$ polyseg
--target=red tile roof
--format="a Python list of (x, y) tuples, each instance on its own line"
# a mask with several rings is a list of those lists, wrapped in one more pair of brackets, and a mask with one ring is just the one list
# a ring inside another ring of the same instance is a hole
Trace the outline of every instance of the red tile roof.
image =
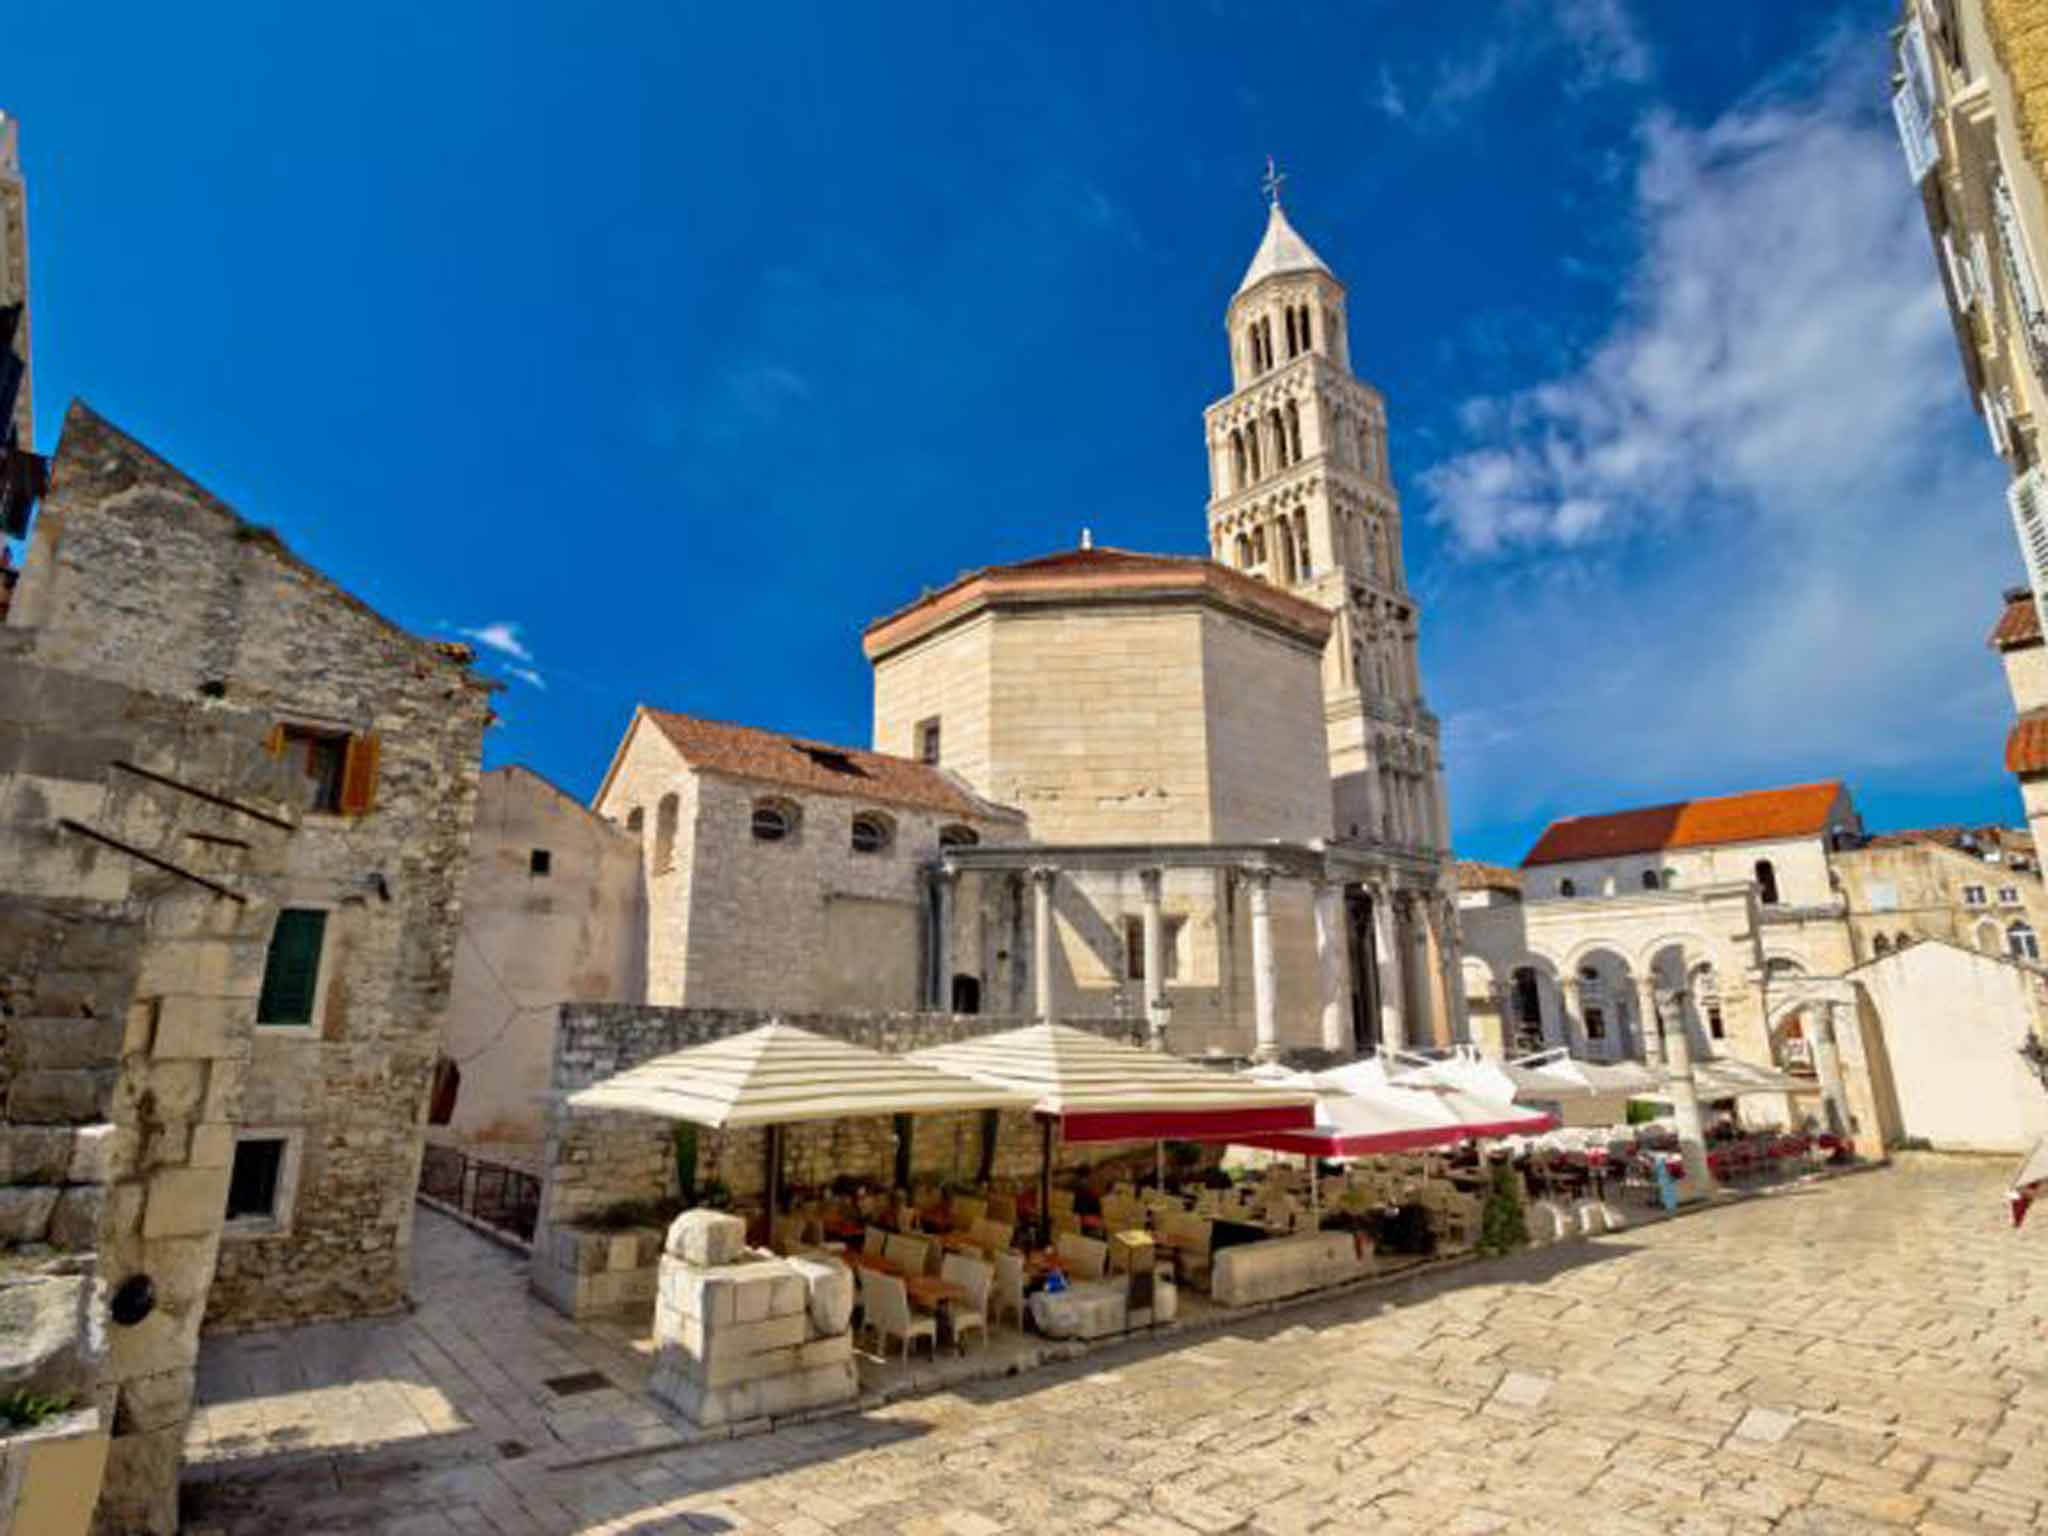
[(1020, 818), (1021, 813), (978, 798), (939, 768), (906, 758), (849, 747), (834, 746), (763, 729), (702, 719), (641, 706), (642, 713), (691, 765), (755, 781), (881, 803), (911, 806), (964, 816)]
[(2041, 643), (2043, 638), (2039, 609), (2027, 587), (2007, 590), (2001, 615), (1987, 640), (1992, 648), (2004, 651)]
[(1523, 867), (1614, 857), (1677, 848), (1772, 840), (1818, 834), (1827, 828), (1831, 811), (1844, 790), (1841, 780), (1692, 800), (1601, 815), (1559, 819), (1548, 826), (1524, 860)]
[(2007, 771), (2022, 776), (2048, 772), (2048, 711), (2036, 710), (2021, 716), (2012, 726), (2006, 742), (2005, 763)]
[(1523, 888), (1521, 878), (1515, 870), (1501, 866), (1472, 860), (1459, 860), (1456, 865), (1457, 880), (1460, 890), (1492, 890), (1520, 894)]
[(1185, 596), (1206, 597), (1292, 631), (1319, 647), (1326, 640), (1334, 618), (1328, 610), (1268, 582), (1203, 558), (1139, 553), (1104, 547), (1086, 547), (965, 573), (949, 585), (871, 623), (864, 632), (864, 648), (871, 661), (970, 611), (996, 600), (1046, 603)]

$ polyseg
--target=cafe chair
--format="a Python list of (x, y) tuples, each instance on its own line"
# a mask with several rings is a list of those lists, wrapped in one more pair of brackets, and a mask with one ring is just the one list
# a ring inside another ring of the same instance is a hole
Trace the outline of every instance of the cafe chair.
[(1014, 1251), (1004, 1250), (994, 1254), (993, 1318), (998, 1322), (1014, 1312), (1019, 1330), (1024, 1326), (1025, 1304), (1024, 1282), (1025, 1274), (1023, 1255)]
[(864, 1257), (877, 1258), (885, 1258), (888, 1234), (880, 1228), (868, 1225), (865, 1230), (862, 1250)]
[(984, 1350), (988, 1345), (988, 1311), (993, 1272), (988, 1264), (956, 1254), (948, 1254), (942, 1262), (941, 1277), (963, 1288), (967, 1293), (965, 1301), (953, 1301), (948, 1310), (956, 1350), (964, 1354), (965, 1333), (979, 1331)]
[(877, 1336), (878, 1350), (886, 1359), (888, 1339), (902, 1339), (901, 1357), (907, 1362), (913, 1340), (923, 1339), (935, 1357), (938, 1321), (933, 1316), (912, 1314), (905, 1285), (901, 1278), (863, 1271), (869, 1322)]

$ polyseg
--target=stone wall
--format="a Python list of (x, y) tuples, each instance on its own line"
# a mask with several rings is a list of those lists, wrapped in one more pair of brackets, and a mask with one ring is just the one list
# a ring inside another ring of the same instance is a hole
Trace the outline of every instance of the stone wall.
[[(223, 706), (180, 704), (22, 662), (23, 637), (0, 633), (0, 1185), (0, 1391), (21, 1387), (99, 1406), (112, 1436), (98, 1521), (104, 1530), (168, 1532), (176, 1528), (176, 1469), (191, 1402), (198, 1337), (219, 1244), (264, 949), (294, 823), (289, 774), (263, 747), (264, 720)], [(145, 1316), (109, 1318), (109, 1296), (146, 1281), (153, 1298)]]
[(276, 892), (279, 904), (328, 910), (323, 1011), (310, 1027), (258, 1029), (247, 1072), (243, 1126), (277, 1132), (293, 1146), (295, 1199), (267, 1229), (239, 1229), (222, 1245), (208, 1321), (234, 1325), (367, 1315), (398, 1308), (404, 1296), (427, 1091), (443, 1033), (458, 918), (458, 882), (469, 835), (490, 686), (468, 673), (468, 650), (411, 637), (291, 554), (270, 530), (254, 525), (81, 404), (71, 407), (9, 625), (30, 630), (35, 658), (171, 699), (210, 702), (375, 744), (372, 800), (349, 815), (306, 808)]

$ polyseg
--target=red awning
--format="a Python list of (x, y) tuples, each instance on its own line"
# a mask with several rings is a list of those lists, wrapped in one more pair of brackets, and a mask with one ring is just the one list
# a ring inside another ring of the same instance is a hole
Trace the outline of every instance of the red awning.
[(1315, 1117), (1313, 1107), (1306, 1104), (1286, 1106), (1248, 1106), (1228, 1109), (1133, 1111), (1066, 1111), (1059, 1116), (1061, 1137), (1069, 1143), (1094, 1143), (1146, 1140), (1223, 1141), (1249, 1145), (1245, 1138), (1291, 1133), (1312, 1134)]

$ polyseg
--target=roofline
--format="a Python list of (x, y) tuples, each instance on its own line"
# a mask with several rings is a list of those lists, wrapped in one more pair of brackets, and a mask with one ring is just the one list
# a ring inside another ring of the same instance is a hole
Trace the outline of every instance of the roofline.
[(636, 703), (633, 714), (621, 737), (599, 786), (592, 798), (590, 807), (595, 813), (609, 791), (622, 764), (634, 734), (647, 712), (646, 704)]
[(1007, 575), (1012, 566), (982, 567), (874, 621), (863, 630), (862, 649), (871, 663), (957, 626), (980, 613), (1077, 606), (1205, 606), (1242, 619), (1320, 653), (1328, 639), (1335, 615), (1317, 604), (1203, 557), (1163, 556), (1183, 568), (1145, 573), (1097, 572), (1094, 583), (1057, 575)]
[(798, 784), (695, 761), (675, 748), (690, 772), (742, 785), (770, 786), (796, 796), (813, 794), (927, 813), (942, 819), (975, 816), (991, 820), (1029, 821), (1026, 812), (987, 801), (955, 783), (954, 787), (964, 796), (975, 802), (975, 809), (962, 811), (939, 807), (893, 794), (868, 792), (818, 784)]
[(1847, 790), (1847, 780), (1836, 778), (1789, 785), (1624, 808), (1620, 810), (1557, 818), (1546, 825), (1519, 866), (1523, 869), (1563, 864), (1600, 862), (1605, 859), (1638, 856), (1680, 848), (1726, 847), (1753, 843), (1786, 841), (1819, 834), (1813, 832), (1759, 837), (1729, 838), (1679, 844), (1667, 843), (1600, 854), (1563, 858), (1536, 858), (1536, 850), (1553, 829), (1568, 824), (1666, 810), (1676, 811), (1705, 802), (1734, 800), (1768, 794), (1787, 794), (1832, 787), (1837, 798)]

